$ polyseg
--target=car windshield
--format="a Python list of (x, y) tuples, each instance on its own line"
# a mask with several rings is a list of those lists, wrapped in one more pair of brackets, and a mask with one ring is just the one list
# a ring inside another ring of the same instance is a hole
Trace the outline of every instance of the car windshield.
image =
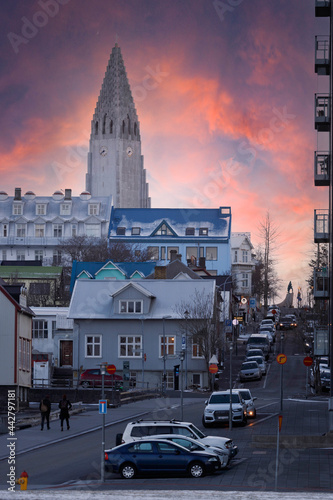
[[(215, 394), (213, 395), (212, 395), (209, 401), (209, 404), (221, 404), (230, 403), (230, 394)], [(239, 398), (238, 394), (232, 394), (232, 403), (239, 403)]]
[(265, 338), (257, 337), (253, 337), (248, 340), (248, 344), (262, 344), (264, 345), (267, 341), (267, 339)]
[(245, 401), (251, 399), (251, 397), (249, 391), (245, 390), (241, 390), (240, 393), (242, 397)]
[(253, 369), (259, 368), (258, 367), (258, 366), (257, 362), (247, 362), (242, 364), (242, 370)]
[(249, 361), (255, 361), (259, 364), (263, 363), (263, 358), (258, 356), (253, 356), (253, 358), (252, 356), (250, 360), (249, 358)]
[(198, 429), (195, 425), (192, 424), (189, 426), (190, 428), (196, 435), (195, 437), (203, 438), (207, 436), (206, 435)]

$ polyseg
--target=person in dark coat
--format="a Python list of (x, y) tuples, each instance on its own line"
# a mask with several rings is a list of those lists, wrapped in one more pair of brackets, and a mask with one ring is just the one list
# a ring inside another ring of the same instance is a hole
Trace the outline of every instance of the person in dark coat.
[(47, 428), (48, 429), (50, 429), (49, 420), (50, 413), (51, 409), (51, 403), (48, 395), (46, 395), (41, 401), (39, 407), (41, 414), (41, 430), (43, 430), (44, 426), (44, 422), (46, 418)]
[(63, 431), (63, 423), (65, 419), (66, 421), (68, 430), (70, 429), (69, 422), (69, 411), (72, 407), (71, 403), (70, 402), (67, 398), (66, 394), (64, 394), (61, 401), (59, 403), (60, 415), (61, 427), (61, 431)]

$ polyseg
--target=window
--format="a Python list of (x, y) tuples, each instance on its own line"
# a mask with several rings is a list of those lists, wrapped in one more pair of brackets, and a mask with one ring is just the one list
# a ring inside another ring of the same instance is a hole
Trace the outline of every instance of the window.
[(194, 337), (192, 341), (192, 358), (203, 358), (204, 356), (203, 357), (202, 339)]
[(30, 283), (29, 289), (29, 293), (35, 295), (50, 295), (50, 283)]
[(57, 324), (56, 320), (52, 320), (52, 337), (53, 339), (57, 330), (57, 328), (56, 324)]
[(169, 261), (171, 258), (171, 251), (174, 250), (175, 250), (178, 255), (179, 251), (179, 247), (168, 247), (167, 250), (167, 257)]
[(198, 257), (198, 247), (186, 247), (186, 259), (188, 260), (192, 260), (192, 258), (196, 260)]
[(18, 261), (25, 261), (25, 250), (22, 249), (18, 249), (16, 252), (16, 257)]
[(116, 233), (118, 235), (125, 235), (126, 232), (126, 228), (124, 227), (118, 227)]
[(191, 236), (195, 234), (195, 228), (193, 227), (187, 227), (185, 233), (187, 235), (191, 235)]
[(40, 319), (33, 319), (32, 326), (32, 338), (48, 338), (48, 323), (46, 320)]
[(166, 224), (162, 224), (160, 228), (156, 231), (155, 236), (165, 235), (172, 236), (173, 236), (173, 234), (167, 226)]
[(19, 237), (25, 237), (26, 235), (26, 224), (16, 224), (16, 236)]
[(69, 203), (62, 203), (60, 206), (60, 215), (71, 215), (71, 204)]
[(36, 206), (36, 215), (46, 215), (46, 204), (41, 204), (37, 203)]
[(208, 228), (199, 228), (199, 235), (203, 236), (207, 236), (208, 234)]
[(243, 273), (242, 276), (242, 287), (247, 287), (249, 286), (248, 275), (247, 273)]
[(207, 247), (206, 250), (206, 260), (209, 261), (213, 260), (217, 260), (217, 247)]
[(2, 250), (2, 260), (7, 260), (7, 251), (6, 250)]
[(43, 261), (43, 250), (35, 250), (35, 261)]
[(160, 335), (160, 354), (159, 358), (164, 356), (164, 350), (166, 356), (175, 354), (175, 337), (173, 336), (165, 336), (164, 338), (163, 334), (161, 337)]
[(159, 258), (159, 247), (157, 246), (148, 246), (149, 259), (152, 260), (158, 260)]
[(8, 235), (8, 224), (2, 224), (2, 235), (3, 237), (7, 237)]
[(30, 346), (30, 341), (27, 339), (20, 337), (19, 340), (19, 369), (23, 370), (24, 371), (30, 371), (31, 367), (31, 363), (30, 358), (31, 360), (30, 351), (31, 353)]
[(63, 235), (63, 225), (61, 224), (53, 224), (53, 237), (57, 238), (61, 238)]
[(120, 310), (119, 312), (122, 313), (138, 314), (142, 312), (143, 308), (143, 305), (142, 300), (123, 300), (119, 302)]
[(101, 225), (99, 224), (86, 224), (85, 227), (86, 236), (99, 237), (100, 237), (101, 233)]
[(166, 258), (166, 249), (165, 247), (161, 247), (161, 260), (165, 260)]
[(22, 215), (23, 211), (23, 205), (20, 203), (14, 203), (13, 206), (13, 215)]
[(45, 224), (35, 224), (35, 237), (45, 237)]
[(71, 224), (71, 236), (73, 237), (77, 236), (77, 224)]
[(235, 250), (234, 255), (234, 262), (237, 263), (238, 261), (238, 252), (239, 251)]
[(142, 336), (119, 336), (119, 357), (137, 357), (142, 358)]
[(133, 445), (128, 448), (128, 452), (131, 453), (138, 453), (142, 454), (142, 453), (146, 454), (149, 453), (153, 454), (153, 447), (152, 443), (147, 443), (135, 442)]
[(243, 250), (242, 253), (242, 261), (243, 263), (247, 263), (248, 261), (248, 252), (247, 250)]
[(141, 229), (140, 227), (133, 227), (132, 230), (132, 235), (140, 235)]
[(85, 356), (88, 357), (101, 357), (102, 348), (102, 337), (99, 335), (86, 335), (85, 338)]
[(90, 203), (88, 206), (88, 214), (91, 215), (99, 215), (99, 204), (97, 203)]
[(53, 250), (53, 261), (52, 265), (55, 266), (59, 266), (61, 263), (62, 259), (62, 255), (60, 250)]

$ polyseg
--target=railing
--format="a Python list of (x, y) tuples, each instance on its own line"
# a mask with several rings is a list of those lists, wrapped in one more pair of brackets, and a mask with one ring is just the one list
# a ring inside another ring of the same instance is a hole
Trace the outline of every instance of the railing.
[(325, 243), (329, 241), (329, 209), (320, 209), (318, 210), (314, 210), (314, 241), (317, 243)]
[(329, 297), (329, 280), (328, 271), (326, 267), (318, 269), (314, 269), (314, 283), (313, 294), (315, 299), (325, 299)]
[(320, 75), (330, 75), (330, 48), (329, 37), (325, 35), (315, 36), (315, 72)]
[(321, 131), (330, 131), (330, 96), (327, 94), (315, 94), (315, 126), (316, 130)]
[(329, 152), (315, 151), (314, 156), (314, 173), (315, 185), (320, 186), (329, 186), (330, 178), (330, 157)]

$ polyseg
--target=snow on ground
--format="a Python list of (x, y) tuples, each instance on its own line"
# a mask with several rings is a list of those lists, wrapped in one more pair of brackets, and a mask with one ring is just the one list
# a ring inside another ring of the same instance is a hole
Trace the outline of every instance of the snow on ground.
[(147, 490), (137, 491), (125, 490), (87, 491), (83, 488), (78, 491), (60, 491), (54, 490), (17, 491), (13, 492), (0, 490), (0, 499), (5, 500), (9, 499), (46, 500), (56, 498), (62, 500), (82, 500), (82, 498), (89, 500), (100, 500), (105, 498), (127, 500), (161, 500), (161, 498), (168, 498), (168, 500), (208, 500), (222, 500), (232, 500), (261, 500), (264, 498), (266, 500), (311, 500), (324, 500), (333, 499), (333, 493), (308, 493), (271, 492), (263, 491), (259, 492), (220, 491), (168, 490), (151, 491)]

